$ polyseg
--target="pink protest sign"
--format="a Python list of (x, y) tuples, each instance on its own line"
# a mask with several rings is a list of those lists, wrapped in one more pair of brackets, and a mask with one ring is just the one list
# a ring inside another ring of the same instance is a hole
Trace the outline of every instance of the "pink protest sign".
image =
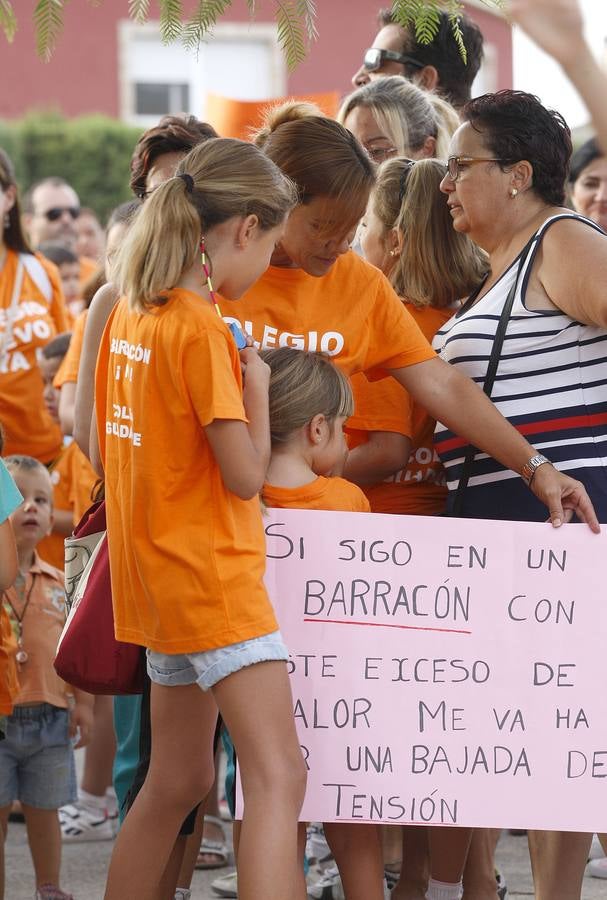
[(607, 721), (604, 692), (607, 681), (607, 532), (595, 537), (584, 525), (570, 525), (554, 531), (551, 525), (270, 509), (266, 524), (268, 567), (266, 581), (288, 647), (296, 724), (308, 768), (308, 788), (301, 819), (311, 821), (341, 820), (592, 831), (607, 831)]

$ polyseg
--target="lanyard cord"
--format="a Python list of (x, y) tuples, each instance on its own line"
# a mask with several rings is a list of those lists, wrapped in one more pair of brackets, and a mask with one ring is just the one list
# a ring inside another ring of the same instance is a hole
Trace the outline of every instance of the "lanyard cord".
[(26, 613), (32, 594), (35, 583), (36, 573), (32, 573), (32, 582), (26, 597), (21, 615), (19, 616), (6, 591), (3, 592), (3, 596), (8, 604), (18, 624), (20, 637), (22, 633), (22, 623)]
[(217, 302), (215, 293), (212, 285), (211, 276), (204, 240), (205, 239), (201, 238), (200, 245), (201, 258), (203, 270), (207, 281), (207, 288), (208, 288), (211, 300), (219, 317), (222, 318), (222, 315), (219, 306)]

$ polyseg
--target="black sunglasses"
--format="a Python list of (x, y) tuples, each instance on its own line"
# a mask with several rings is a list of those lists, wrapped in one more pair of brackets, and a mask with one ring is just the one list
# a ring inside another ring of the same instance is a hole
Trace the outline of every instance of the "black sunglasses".
[(375, 71), (381, 68), (387, 60), (398, 62), (404, 65), (408, 65), (421, 69), (426, 65), (407, 55), (398, 53), (393, 51), (376, 48), (369, 48), (365, 53), (363, 62), (364, 68), (368, 71)]
[(53, 207), (45, 211), (44, 215), (49, 222), (57, 221), (66, 211), (74, 221), (80, 216), (80, 207)]

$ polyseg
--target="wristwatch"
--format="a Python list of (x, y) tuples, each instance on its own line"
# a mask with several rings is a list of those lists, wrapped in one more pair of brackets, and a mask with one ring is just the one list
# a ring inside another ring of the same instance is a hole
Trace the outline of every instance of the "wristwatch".
[(530, 487), (536, 472), (539, 467), (546, 463), (552, 465), (551, 461), (541, 454), (536, 454), (527, 461), (522, 467), (521, 476), (528, 487)]

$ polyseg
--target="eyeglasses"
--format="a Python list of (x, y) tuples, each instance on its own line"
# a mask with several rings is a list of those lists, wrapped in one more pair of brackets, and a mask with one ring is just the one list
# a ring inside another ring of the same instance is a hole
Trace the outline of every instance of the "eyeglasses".
[(490, 162), (503, 163), (503, 160), (494, 158), (478, 158), (463, 156), (452, 156), (448, 158), (447, 165), (447, 176), (451, 181), (456, 182), (461, 174), (461, 170), (466, 167), (477, 163)]
[(366, 153), (374, 163), (379, 164), (398, 153), (398, 148), (391, 146), (389, 147), (364, 147)]
[(376, 71), (381, 68), (387, 60), (398, 62), (404, 65), (408, 65), (420, 69), (425, 68), (425, 64), (407, 55), (398, 53), (393, 51), (376, 48), (369, 48), (365, 53), (363, 61), (364, 68), (369, 72)]
[(74, 221), (80, 216), (81, 211), (79, 207), (52, 207), (44, 212), (44, 215), (48, 221), (53, 222), (59, 220), (64, 213), (68, 213)]

